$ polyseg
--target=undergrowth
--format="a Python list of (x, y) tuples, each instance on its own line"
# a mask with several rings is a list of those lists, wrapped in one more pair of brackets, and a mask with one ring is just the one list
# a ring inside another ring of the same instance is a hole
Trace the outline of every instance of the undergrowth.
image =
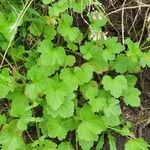
[[(0, 103), (1, 107), (0, 124), (1, 125), (0, 142), (2, 150), (67, 150), (76, 149), (90, 150), (91, 147), (98, 150), (102, 149), (107, 138), (109, 142), (110, 150), (116, 150), (115, 134), (120, 134), (128, 139), (124, 146), (125, 150), (148, 150), (149, 144), (141, 138), (136, 138), (131, 130), (132, 124), (124, 120), (121, 115), (121, 104), (131, 107), (138, 107), (141, 105), (140, 100), (141, 91), (136, 87), (137, 79), (136, 74), (146, 67), (150, 67), (150, 50), (146, 50), (142, 51), (139, 44), (129, 38), (124, 39), (124, 44), (118, 41), (118, 37), (108, 36), (103, 30), (107, 22), (111, 23), (100, 2), (93, 0), (66, 0), (54, 1), (56, 0), (30, 1), (0, 0), (0, 54), (1, 58), (0, 73)], [(29, 130), (33, 128), (35, 132), (30, 135)]]

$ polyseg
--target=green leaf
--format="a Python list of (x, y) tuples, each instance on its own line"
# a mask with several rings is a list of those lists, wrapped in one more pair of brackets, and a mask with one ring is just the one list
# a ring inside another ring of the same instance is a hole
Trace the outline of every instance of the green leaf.
[(8, 95), (8, 99), (11, 99), (12, 100), (10, 112), (10, 115), (15, 117), (19, 118), (18, 122), (17, 123), (17, 127), (19, 130), (23, 130), (23, 131), (27, 129), (27, 124), (30, 122), (34, 121), (32, 116), (32, 112), (29, 107), (29, 101), (28, 97), (24, 96), (26, 95), (24, 94), (22, 89), (18, 87), (19, 88), (15, 89), (16, 90)]
[[(28, 123), (31, 122), (35, 122), (36, 120), (33, 116), (32, 118), (32, 114), (30, 109), (29, 111), (27, 111), (25, 115), (21, 117), (20, 118), (17, 123), (17, 129), (21, 131), (23, 131), (27, 130), (28, 126)], [(38, 120), (38, 122), (39, 122), (39, 121)]]
[(53, 118), (50, 116), (45, 116), (45, 118), (43, 122), (41, 122), (40, 126), (42, 130), (42, 133), (49, 136), (50, 138), (54, 138), (58, 137), (59, 140), (65, 139), (66, 136), (68, 131), (70, 131), (74, 129), (75, 127), (75, 120), (71, 118), (65, 119), (57, 118)]
[(93, 70), (92, 66), (87, 63), (83, 64), (81, 67), (77, 67), (74, 69), (74, 73), (77, 78), (79, 81), (79, 85), (81, 85), (88, 82), (92, 79), (93, 75)]
[(71, 55), (67, 55), (64, 63), (64, 67), (71, 66), (73, 66), (76, 61), (75, 57)]
[(56, 0), (42, 0), (44, 4), (49, 4), (55, 1)]
[(140, 58), (140, 63), (142, 67), (146, 67), (146, 66), (150, 67), (150, 49), (148, 52), (142, 53), (142, 56)]
[(93, 99), (90, 99), (89, 104), (90, 104), (92, 108), (92, 112), (98, 112), (103, 110), (103, 108), (107, 106), (106, 99), (102, 97), (97, 97)]
[(117, 42), (117, 38), (115, 37), (111, 37), (113, 38), (106, 38), (108, 39), (104, 41), (106, 42), (104, 42), (106, 47), (104, 51), (103, 50), (102, 55), (105, 61), (110, 61), (115, 59), (115, 55), (118, 54), (124, 50), (124, 46)]
[(1, 19), (0, 26), (0, 31), (7, 40), (8, 40), (9, 42), (12, 37), (12, 35), (14, 31), (16, 23), (17, 17), (18, 14), (14, 11), (11, 11), (11, 13), (5, 13), (1, 11), (0, 14), (0, 21)]
[(68, 42), (67, 47), (71, 50), (75, 51), (78, 50), (78, 47), (76, 46), (77, 45), (71, 42)]
[(128, 47), (127, 56), (131, 58), (129, 59), (132, 59), (133, 63), (134, 62), (138, 61), (142, 54), (142, 52), (141, 51), (138, 43), (133, 43), (135, 42), (131, 41), (132, 40), (128, 38), (128, 39), (125, 40), (125, 44), (126, 43)]
[(120, 117), (118, 116), (113, 115), (109, 116), (106, 116), (106, 115), (102, 117), (103, 119), (103, 120), (107, 126), (115, 127), (120, 125), (121, 124)]
[(137, 77), (133, 75), (128, 74), (128, 75), (125, 76), (126, 79), (129, 87), (134, 87), (137, 81)]
[(96, 150), (102, 150), (104, 145), (104, 137), (103, 133), (100, 137), (100, 138), (96, 146)]
[(121, 127), (121, 130), (118, 132), (123, 136), (133, 136), (133, 134), (130, 130), (130, 128), (133, 126), (129, 123), (128, 122), (125, 126), (124, 125), (122, 129)]
[(141, 69), (140, 64), (139, 62), (133, 62), (132, 58), (131, 60), (130, 57), (126, 57), (125, 55), (118, 55), (118, 56), (115, 61), (111, 63), (111, 66), (113, 70), (114, 68), (117, 73), (123, 73), (127, 72), (134, 73), (138, 73), (140, 70)]
[(103, 59), (101, 55), (98, 55), (101, 57), (93, 58), (89, 61), (89, 65), (90, 63), (93, 67), (95, 72), (99, 74), (101, 74), (109, 69), (108, 63)]
[(76, 90), (77, 90), (79, 82), (78, 78), (75, 76), (74, 71), (72, 68), (63, 68), (62, 70), (61, 68), (60, 79), (62, 79), (65, 84), (66, 84), (67, 88), (71, 90), (71, 91)]
[[(58, 31), (61, 35), (62, 36), (64, 37), (67, 42), (68, 40), (72, 42), (76, 42), (77, 39), (80, 34), (80, 33), (79, 29), (75, 27), (71, 27), (67, 25), (64, 23), (60, 23), (57, 29)], [(64, 32), (64, 30), (67, 30), (67, 32)]]
[(31, 33), (35, 36), (40, 36), (42, 33), (44, 29), (44, 25), (40, 23), (40, 21), (35, 22), (37, 23), (34, 22), (33, 21), (29, 27), (30, 33)]
[(61, 66), (63, 65), (65, 60), (64, 61), (66, 54), (65, 56), (65, 51), (63, 47), (55, 47), (57, 48), (49, 49), (49, 51), (45, 51), (45, 52), (43, 51), (41, 55), (39, 60), (42, 65), (47, 66), (59, 65)]
[(78, 13), (82, 13), (83, 11), (86, 7), (87, 5), (88, 7), (89, 1), (85, 0), (75, 1), (77, 0), (71, 0), (70, 3), (70, 7), (73, 8), (73, 11)]
[(97, 135), (101, 133), (106, 129), (104, 125), (102, 120), (100, 119), (93, 119), (90, 121), (84, 121), (81, 123), (80, 124), (78, 127), (77, 132), (78, 134), (78, 138), (82, 140), (91, 141), (95, 139), (96, 137), (97, 139)]
[(49, 8), (49, 15), (52, 16), (57, 17), (61, 14), (60, 13), (64, 12), (68, 9), (69, 5), (68, 4), (68, 0), (60, 0), (60, 1), (55, 3), (50, 7)]
[(96, 82), (92, 80), (92, 81), (89, 82), (89, 83), (81, 85), (80, 87), (80, 91), (81, 91), (84, 97), (84, 98), (88, 100), (88, 99), (92, 99), (96, 97), (98, 93), (98, 86), (97, 82)]
[(52, 117), (56, 118), (58, 116), (64, 118), (70, 117), (73, 116), (74, 110), (74, 105), (73, 101), (69, 100), (65, 100), (64, 103), (60, 106), (61, 107), (56, 110), (53, 110), (47, 106), (45, 109), (46, 109), (47, 113), (51, 115)]
[(50, 80), (47, 84), (48, 86), (45, 92), (44, 92), (46, 95), (46, 99), (47, 103), (51, 108), (52, 110), (56, 110), (60, 108), (60, 107), (64, 102), (66, 94), (65, 89), (65, 88), (64, 84), (56, 79), (56, 80), (54, 79), (52, 80)]
[(83, 122), (84, 120), (88, 121), (95, 117), (94, 113), (92, 113), (91, 108), (91, 106), (89, 105), (85, 105), (81, 108), (78, 108), (77, 111), (79, 117)]
[(59, 24), (57, 28), (58, 33), (62, 34), (60, 35), (62, 36), (66, 39), (65, 40), (69, 42), (69, 41), (74, 42), (78, 42), (80, 36), (81, 38), (82, 36), (82, 34), (78, 28), (74, 27), (71, 26), (71, 25), (73, 21), (73, 20), (72, 16), (69, 15), (65, 13), (66, 14), (63, 14), (61, 18), (62, 18), (62, 20)]
[(57, 150), (57, 144), (56, 144), (53, 142), (49, 140), (44, 140), (43, 137), (40, 137), (39, 139), (35, 141), (31, 144), (30, 143), (30, 147), (28, 149), (36, 150), (40, 149), (45, 150)]
[[(80, 140), (79, 141), (79, 145), (81, 146), (82, 150), (88, 150), (93, 146), (94, 142), (92, 139), (92, 141)], [(97, 140), (96, 138), (95, 141)]]
[(41, 81), (44, 77), (46, 80), (47, 77), (54, 73), (55, 73), (55, 71), (52, 67), (46, 66), (42, 66), (34, 65), (36, 66), (32, 66), (30, 70), (28, 70), (27, 75), (28, 79), (32, 81), (33, 82), (40, 82), (40, 79)]
[(103, 97), (108, 100), (108, 99), (112, 98), (112, 95), (110, 94), (111, 93), (106, 91), (102, 88), (103, 89), (99, 88), (98, 95), (99, 97)]
[(87, 42), (82, 46), (80, 47), (80, 51), (83, 56), (84, 59), (89, 60), (89, 65), (90, 63), (93, 67), (95, 72), (98, 73), (103, 73), (103, 72), (108, 70), (108, 62), (105, 61), (102, 56), (102, 51), (103, 51), (102, 47), (99, 47), (94, 44), (94, 43)]
[(42, 66), (34, 65), (36, 66), (32, 66), (30, 70), (28, 70), (27, 75), (28, 79), (32, 81), (32, 83), (28, 84), (26, 84), (25, 91), (26, 97), (27, 95), (30, 99), (34, 100), (43, 95), (45, 90), (48, 88), (44, 85), (49, 85), (47, 84), (49, 81), (48, 76), (49, 76), (55, 72), (55, 69), (51, 67), (47, 66)]
[(12, 100), (10, 114), (11, 115), (15, 117), (20, 117), (22, 116), (26, 113), (27, 109), (28, 105), (29, 107), (29, 101), (28, 97), (25, 96), (22, 89), (18, 87), (19, 88), (15, 89), (15, 91), (10, 93), (8, 96), (8, 99)]
[(117, 150), (116, 145), (115, 139), (109, 132), (108, 136), (109, 142), (110, 150)]
[(43, 66), (50, 66), (56, 69), (57, 69), (57, 66), (62, 66), (64, 64), (65, 58), (66, 54), (65, 56), (65, 51), (63, 47), (58, 47), (54, 48), (52, 42), (51, 42), (48, 40), (42, 40), (44, 41), (40, 42), (40, 44), (37, 50), (40, 54), (41, 52), (41, 55), (39, 59), (39, 64)]
[(100, 33), (101, 32), (102, 34), (102, 27), (106, 25), (107, 21), (106, 15), (105, 15), (103, 11), (99, 9), (98, 11), (94, 11), (89, 14), (88, 16), (90, 20), (91, 24), (90, 22), (90, 28), (92, 33), (94, 31), (96, 33)]
[(31, 52), (33, 53), (29, 53), (29, 54), (25, 59), (25, 63), (24, 63), (26, 68), (28, 69), (32, 69), (30, 68), (35, 65), (36, 63), (37, 65), (37, 52)]
[(37, 52), (42, 53), (48, 53), (52, 48), (53, 50), (53, 44), (50, 40), (46, 39), (44, 40), (40, 42), (39, 41), (39, 45), (37, 49)]
[(88, 42), (87, 42), (82, 46), (80, 47), (80, 51), (83, 56), (84, 59), (89, 60), (93, 57), (93, 50), (98, 49), (99, 48), (92, 43)]
[(57, 150), (57, 145), (53, 142), (49, 140), (45, 140), (41, 142), (40, 145), (42, 145), (41, 148), (43, 150), (49, 150), (47, 149)]
[(105, 61), (110, 61), (115, 60), (115, 54), (112, 53), (106, 50), (105, 50), (102, 55)]
[(102, 85), (103, 83), (104, 88), (106, 91), (110, 91), (110, 92), (113, 96), (117, 98), (120, 97), (124, 89), (127, 89), (127, 82), (126, 78), (122, 75), (119, 75), (113, 79), (109, 76), (107, 75), (105, 75), (102, 80)]
[(124, 102), (128, 105), (135, 107), (139, 107), (140, 105), (140, 97), (138, 96), (142, 93), (136, 88), (129, 88), (125, 90), (124, 90), (123, 94), (124, 100)]
[(6, 116), (1, 114), (0, 115), (0, 126), (6, 123)]
[(23, 60), (24, 60), (24, 59), (23, 55), (25, 50), (24, 47), (25, 46), (20, 45), (19, 46), (11, 48), (9, 52), (10, 56), (11, 54), (12, 59), (18, 62), (18, 61)]
[(96, 115), (91, 112), (91, 107), (87, 105), (87, 106), (84, 107), (80, 110), (79, 115), (81, 116), (79, 116), (82, 120), (82, 121), (79, 125), (77, 129), (78, 137), (81, 140), (89, 141), (93, 141), (97, 138), (98, 134), (99, 134), (105, 130), (106, 128), (106, 127), (102, 119), (103, 118), (101, 118), (97, 115)]
[(73, 17), (70, 15), (66, 13), (65, 13), (61, 15), (61, 18), (63, 22), (67, 25), (70, 25), (71, 26), (73, 22)]
[[(107, 24), (107, 20), (106, 17), (102, 16), (100, 17), (102, 18), (98, 19), (92, 20), (90, 25), (91, 33), (91, 34), (95, 33), (95, 36), (98, 35), (97, 38), (98, 40), (102, 40), (104, 37), (102, 36), (104, 36), (102, 31), (102, 27), (105, 26), (106, 22)], [(95, 17), (94, 15), (93, 17)], [(94, 38), (93, 39), (94, 41)]]
[(40, 81), (29, 84), (26, 84), (25, 91), (25, 95), (31, 99), (31, 100), (35, 100), (39, 97), (43, 95), (43, 94), (46, 89), (45, 85), (47, 84), (47, 79), (42, 79), (44, 80), (40, 80)]
[(14, 78), (13, 77), (9, 75), (9, 71), (7, 69), (3, 69), (0, 74), (0, 98), (5, 98), (11, 90), (12, 93), (14, 91), (15, 81), (14, 83)]
[(55, 28), (54, 25), (50, 24), (49, 25), (45, 27), (44, 31), (44, 35), (45, 39), (53, 40), (55, 38), (56, 34)]
[(106, 47), (106, 49), (113, 51), (112, 52), (116, 54), (117, 54), (123, 51), (124, 50), (124, 46), (122, 45), (120, 45), (122, 44), (118, 42), (118, 38), (116, 37), (110, 37), (112, 38), (107, 38), (107, 41), (106, 39), (104, 43)]
[(0, 137), (0, 145), (2, 144), (1, 148), (4, 150), (10, 150), (10, 149), (12, 150), (21, 149), (25, 147), (25, 145), (23, 139), (21, 137), (21, 132), (20, 134), (19, 130), (16, 129), (16, 121), (12, 120), (14, 121), (12, 121), (8, 124), (5, 124), (5, 126), (1, 132)]
[(73, 149), (72, 145), (68, 142), (61, 142), (58, 146), (58, 150), (73, 150)]
[(136, 150), (134, 149), (139, 150), (148, 150), (148, 146), (147, 142), (146, 142), (141, 138), (137, 138), (139, 139), (132, 139), (128, 140), (128, 141), (125, 145), (125, 150)]
[(2, 134), (0, 137), (0, 144), (2, 144), (2, 149), (5, 150), (11, 150), (9, 149), (14, 150), (15, 150), (20, 148), (21, 150), (23, 143), (22, 145), (23, 142), (21, 138), (22, 137), (20, 137), (16, 135), (12, 135), (8, 133), (4, 133), (6, 134)]
[(68, 35), (67, 35), (70, 41), (74, 41), (77, 40), (78, 36), (81, 35), (80, 30), (78, 28), (74, 27), (70, 28), (68, 28)]
[(119, 116), (121, 113), (121, 109), (119, 103), (119, 101), (113, 97), (111, 99), (110, 97), (107, 101), (107, 106), (104, 107), (103, 110), (105, 114), (105, 115), (109, 117), (110, 116)]

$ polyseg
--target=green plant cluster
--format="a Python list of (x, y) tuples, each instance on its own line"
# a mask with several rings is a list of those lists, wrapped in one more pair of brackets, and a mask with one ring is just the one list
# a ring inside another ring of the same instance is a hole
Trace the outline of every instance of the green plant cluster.
[[(78, 144), (82, 150), (90, 150), (94, 145), (97, 150), (103, 149), (105, 141), (104, 135), (106, 135), (110, 146), (110, 150), (117, 150), (114, 134), (119, 134), (128, 138), (128, 142), (124, 145), (125, 150), (148, 150), (149, 144), (141, 138), (135, 138), (130, 129), (132, 127), (131, 123), (124, 121), (121, 115), (121, 102), (130, 107), (140, 107), (140, 97), (141, 93), (136, 86), (137, 80), (135, 74), (139, 72), (145, 67), (150, 67), (150, 51), (141, 51), (139, 44), (134, 42), (128, 37), (123, 45), (118, 41), (117, 37), (104, 37), (102, 29), (107, 24), (107, 17), (96, 10), (92, 11), (88, 9), (93, 5), (98, 7), (96, 1), (80, 0), (61, 0), (57, 2), (54, 0), (45, 0), (38, 2), (41, 7), (43, 13), (40, 13), (40, 9), (36, 4), (32, 4), (26, 11), (22, 2), (18, 2), (14, 0), (6, 1), (0, 0), (0, 52), (1, 56), (6, 53), (6, 57), (0, 57), (5, 61), (1, 63), (0, 76), (0, 104), (2, 104), (0, 119), (0, 145), (2, 150), (71, 150), (77, 148)], [(78, 21), (82, 21), (87, 27), (86, 31), (82, 30), (75, 21), (77, 16), (80, 16)], [(28, 135), (28, 129), (35, 128), (35, 132), (33, 137)], [(93, 33), (102, 33), (100, 37), (93, 39), (90, 35)], [(22, 20), (18, 22), (18, 15), (23, 14)], [(86, 10), (87, 18), (85, 19), (83, 15)], [(27, 142), (26, 136), (33, 142)], [(74, 137), (71, 141), (70, 135)], [(12, 37), (13, 33), (16, 36)]]

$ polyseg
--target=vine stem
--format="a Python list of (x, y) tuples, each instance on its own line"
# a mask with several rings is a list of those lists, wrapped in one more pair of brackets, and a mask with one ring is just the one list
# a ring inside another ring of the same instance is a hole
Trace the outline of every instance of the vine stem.
[(16, 21), (12, 27), (14, 27), (10, 30), (13, 30), (12, 35), (10, 38), (9, 42), (4, 54), (0, 65), (0, 70), (2, 68), (6, 55), (11, 46), (17, 31), (18, 27), (20, 24), (26, 12), (34, 0), (31, 0), (29, 3), (27, 2), (24, 7), (22, 11), (20, 12), (19, 16), (18, 16)]

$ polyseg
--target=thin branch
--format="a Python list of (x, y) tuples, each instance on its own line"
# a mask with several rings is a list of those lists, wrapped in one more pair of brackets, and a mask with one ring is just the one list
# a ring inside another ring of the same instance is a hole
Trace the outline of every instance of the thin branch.
[(107, 14), (107, 16), (110, 16), (111, 15), (119, 12), (123, 10), (122, 9), (126, 10), (131, 9), (136, 9), (141, 7), (142, 8), (150, 8), (150, 5), (145, 4), (145, 5), (138, 6), (134, 6), (128, 7), (120, 8)]
[(144, 21), (142, 29), (142, 32), (139, 40), (139, 44), (141, 44), (142, 39), (144, 32), (144, 31), (146, 24), (149, 10), (149, 7), (146, 12)]

